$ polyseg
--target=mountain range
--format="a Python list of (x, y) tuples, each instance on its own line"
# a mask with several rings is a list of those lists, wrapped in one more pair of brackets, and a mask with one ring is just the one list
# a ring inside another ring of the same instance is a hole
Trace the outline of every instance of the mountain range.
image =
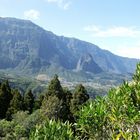
[(0, 18), (0, 70), (9, 70), (23, 73), (28, 74), (49, 73), (54, 72), (56, 73), (61, 71), (65, 72), (80, 73), (89, 73), (93, 74), (106, 73), (122, 74), (133, 73), (137, 64), (139, 60), (135, 59), (118, 56), (106, 50), (104, 50), (93, 44), (88, 42), (83, 41), (78, 39), (65, 37), (63, 36), (58, 36), (53, 33), (49, 31), (44, 30), (44, 29), (28, 20), (24, 20), (13, 18)]

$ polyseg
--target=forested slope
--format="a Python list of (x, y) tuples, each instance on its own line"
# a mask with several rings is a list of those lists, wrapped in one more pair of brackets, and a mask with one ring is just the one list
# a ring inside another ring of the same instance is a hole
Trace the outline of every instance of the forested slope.
[(108, 95), (94, 99), (90, 99), (84, 86), (80, 84), (76, 86), (74, 91), (72, 93), (67, 89), (62, 87), (57, 75), (50, 81), (47, 91), (39, 97), (35, 98), (30, 90), (22, 96), (18, 90), (12, 89), (10, 87), (8, 81), (4, 82), (0, 84), (0, 139), (7, 140), (14, 139), (20, 139), (43, 140), (89, 140), (139, 140), (140, 136), (140, 63), (139, 63), (133, 77), (133, 80), (129, 83), (126, 81), (119, 87), (110, 90)]

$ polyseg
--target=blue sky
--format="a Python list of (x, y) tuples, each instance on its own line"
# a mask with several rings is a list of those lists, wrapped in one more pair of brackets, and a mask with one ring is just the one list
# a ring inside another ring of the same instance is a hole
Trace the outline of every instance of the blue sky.
[(140, 58), (140, 0), (0, 0), (0, 17), (13, 17), (25, 19), (29, 19), (47, 30), (51, 31), (58, 35), (62, 35), (70, 37), (74, 37), (83, 40), (93, 43), (104, 49), (110, 50), (112, 52), (119, 55), (124, 56), (136, 58)]

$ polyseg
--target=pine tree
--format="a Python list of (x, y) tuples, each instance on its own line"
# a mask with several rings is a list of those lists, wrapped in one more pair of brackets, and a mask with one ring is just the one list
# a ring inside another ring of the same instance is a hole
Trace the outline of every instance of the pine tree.
[(35, 99), (34, 95), (33, 95), (31, 90), (30, 90), (25, 94), (24, 101), (24, 106), (25, 110), (29, 111), (30, 115), (32, 113), (34, 105), (34, 101)]
[(65, 98), (64, 99), (68, 107), (69, 106), (70, 108), (70, 105), (72, 97), (72, 93), (66, 88), (64, 88), (63, 93), (64, 91), (64, 96)]
[(42, 111), (44, 112), (43, 114), (50, 119), (57, 119), (55, 120), (59, 119), (63, 121), (64, 121), (68, 120), (70, 112), (69, 106), (68, 106), (67, 102), (68, 96), (66, 97), (67, 94), (65, 93), (64, 92), (57, 75), (55, 75), (53, 79), (50, 82), (46, 96), (43, 101), (42, 107)]
[(7, 81), (1, 84), (0, 93), (0, 119), (2, 119), (6, 117), (6, 113), (10, 103), (10, 101), (12, 98), (11, 89), (9, 85), (9, 82)]
[(76, 87), (73, 95), (73, 99), (71, 101), (71, 112), (74, 113), (79, 110), (80, 106), (84, 103), (89, 99), (89, 95), (88, 95), (86, 90), (84, 86), (81, 84), (77, 86)]
[(34, 102), (34, 106), (33, 110), (35, 110), (40, 109), (40, 108), (42, 105), (42, 103), (44, 99), (44, 95), (42, 94), (40, 94), (39, 97), (36, 98)]
[(57, 75), (56, 74), (52, 80), (51, 80), (49, 85), (48, 88), (47, 96), (55, 96), (59, 98), (59, 99), (63, 99), (64, 97), (63, 89), (62, 88), (59, 80)]
[(72, 97), (72, 95), (71, 91), (69, 91), (66, 87), (64, 90), (65, 103), (67, 108), (67, 120), (72, 123), (74, 123), (75, 122), (74, 117), (70, 109)]
[(7, 120), (11, 120), (12, 119), (12, 115), (23, 109), (23, 98), (19, 92), (18, 90), (13, 90), (13, 97), (11, 101), (10, 100), (10, 105), (7, 111), (6, 116)]

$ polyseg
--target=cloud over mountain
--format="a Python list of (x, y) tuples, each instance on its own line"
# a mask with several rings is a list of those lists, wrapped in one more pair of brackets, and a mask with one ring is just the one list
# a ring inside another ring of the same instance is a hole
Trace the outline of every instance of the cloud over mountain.
[(33, 9), (29, 9), (31, 10), (28, 10), (24, 12), (24, 16), (26, 19), (35, 20), (39, 19), (40, 13), (39, 11)]
[(140, 37), (140, 28), (132, 27), (115, 26), (108, 28), (106, 28), (106, 29), (100, 26), (93, 25), (89, 25), (89, 26), (84, 27), (84, 30), (89, 32), (91, 33), (93, 37), (101, 37), (105, 38), (112, 37), (134, 37), (132, 38), (136, 37)]

